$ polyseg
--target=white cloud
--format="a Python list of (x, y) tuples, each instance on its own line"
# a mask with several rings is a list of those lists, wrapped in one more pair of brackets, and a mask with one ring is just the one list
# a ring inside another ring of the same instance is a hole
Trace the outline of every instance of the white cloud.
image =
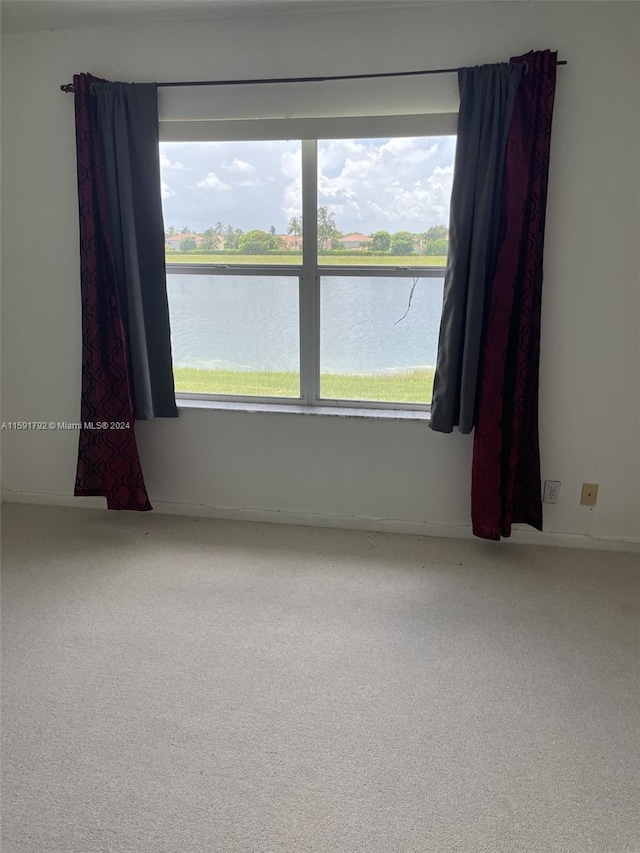
[[(368, 234), (378, 230), (423, 232), (433, 225), (447, 222), (452, 180), (452, 166), (455, 149), (455, 138), (407, 138), (390, 139), (332, 140), (319, 143), (319, 205), (326, 205), (335, 216), (337, 226), (342, 232), (361, 231)], [(186, 223), (195, 230), (203, 230), (220, 219), (243, 229), (276, 227), (282, 234), (290, 217), (301, 215), (301, 156), (299, 142), (162, 143), (163, 193), (166, 222), (180, 228)], [(175, 169), (165, 172), (166, 162)]]
[(301, 178), (301, 150), (299, 149), (296, 151), (286, 151), (282, 153), (280, 158), (281, 172), (285, 177), (299, 181)]
[(282, 154), (280, 159), (281, 163), (281, 173), (288, 180), (283, 191), (282, 205), (285, 216), (288, 222), (292, 217), (300, 217), (302, 209), (301, 162), (301, 149), (294, 151), (287, 151)]
[(438, 150), (438, 142), (431, 144), (427, 149), (420, 138), (410, 137), (398, 137), (390, 140), (380, 147), (380, 151), (382, 159), (388, 158), (393, 159), (402, 158), (405, 164), (417, 165), (426, 161), (432, 157)]
[(266, 186), (273, 183), (275, 179), (271, 176), (268, 176), (264, 178), (255, 178), (243, 180), (237, 182), (232, 185), (235, 187), (250, 188), (254, 188)]
[(182, 170), (186, 170), (187, 168), (182, 162), (178, 161), (172, 161), (163, 153), (161, 153), (160, 158), (160, 164), (161, 168), (167, 169)]
[(206, 190), (216, 192), (227, 192), (231, 190), (231, 186), (225, 183), (219, 179), (215, 172), (209, 172), (203, 180), (197, 183), (197, 187)]
[(175, 192), (173, 192), (167, 183), (163, 181), (161, 184), (161, 198), (166, 199), (175, 196)]
[(453, 155), (450, 142), (407, 137), (380, 141), (336, 140), (320, 144), (319, 204), (324, 204), (335, 214), (337, 226), (342, 230), (355, 228), (369, 234), (378, 229), (422, 231), (437, 223), (447, 223), (453, 168), (447, 163)]
[(223, 166), (228, 171), (233, 173), (246, 174), (244, 175), (254, 174), (256, 170), (254, 166), (249, 163), (238, 158), (234, 158), (232, 162)]

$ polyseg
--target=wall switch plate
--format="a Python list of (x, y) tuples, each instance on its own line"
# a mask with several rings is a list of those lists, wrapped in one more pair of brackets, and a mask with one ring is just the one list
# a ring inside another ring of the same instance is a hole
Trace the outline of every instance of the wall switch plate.
[(598, 488), (598, 484), (587, 483), (583, 483), (582, 487), (580, 504), (587, 506), (595, 506), (597, 502)]
[(561, 481), (556, 481), (546, 480), (544, 483), (544, 488), (543, 499), (544, 503), (555, 504), (559, 502), (559, 496), (561, 484)]

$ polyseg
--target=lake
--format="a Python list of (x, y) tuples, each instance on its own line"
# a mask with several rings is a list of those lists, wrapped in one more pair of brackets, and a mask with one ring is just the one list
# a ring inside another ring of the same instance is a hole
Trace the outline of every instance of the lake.
[[(210, 276), (169, 274), (167, 278), (174, 366), (245, 371), (298, 371), (299, 365), (298, 278), (282, 276)], [(413, 282), (411, 278), (368, 278), (355, 277), (322, 277), (321, 288), (321, 372), (326, 373), (361, 373), (382, 374), (435, 365), (443, 292), (443, 278), (421, 278), (417, 282), (408, 314), (401, 320), (407, 309)]]

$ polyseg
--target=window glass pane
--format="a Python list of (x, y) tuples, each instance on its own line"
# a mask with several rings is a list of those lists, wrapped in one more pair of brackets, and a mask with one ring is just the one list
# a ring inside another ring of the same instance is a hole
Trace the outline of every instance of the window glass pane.
[(177, 391), (213, 394), (300, 397), (299, 365), (298, 277), (183, 275), (171, 275), (167, 277), (175, 383)]
[(197, 142), (161, 143), (160, 150), (163, 204), (167, 261), (173, 263), (300, 264), (302, 260), (301, 141), (239, 142)]
[(345, 399), (386, 402), (429, 403), (431, 399), (443, 294), (443, 278), (346, 277), (323, 277), (321, 281), (321, 397), (327, 399)]
[(319, 264), (368, 264), (401, 266), (412, 265), (445, 266), (448, 247), (448, 221), (456, 137), (451, 136), (373, 139), (349, 139), (323, 140), (318, 143), (318, 231)]

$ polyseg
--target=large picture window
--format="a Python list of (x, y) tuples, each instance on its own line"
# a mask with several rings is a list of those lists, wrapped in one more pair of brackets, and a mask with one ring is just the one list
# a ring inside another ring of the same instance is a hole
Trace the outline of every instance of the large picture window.
[(175, 141), (161, 143), (162, 185), (174, 373), (178, 395), (326, 405), (423, 408), (430, 404), (448, 246), (448, 219), (456, 137), (450, 135), (344, 138), (308, 140)]

